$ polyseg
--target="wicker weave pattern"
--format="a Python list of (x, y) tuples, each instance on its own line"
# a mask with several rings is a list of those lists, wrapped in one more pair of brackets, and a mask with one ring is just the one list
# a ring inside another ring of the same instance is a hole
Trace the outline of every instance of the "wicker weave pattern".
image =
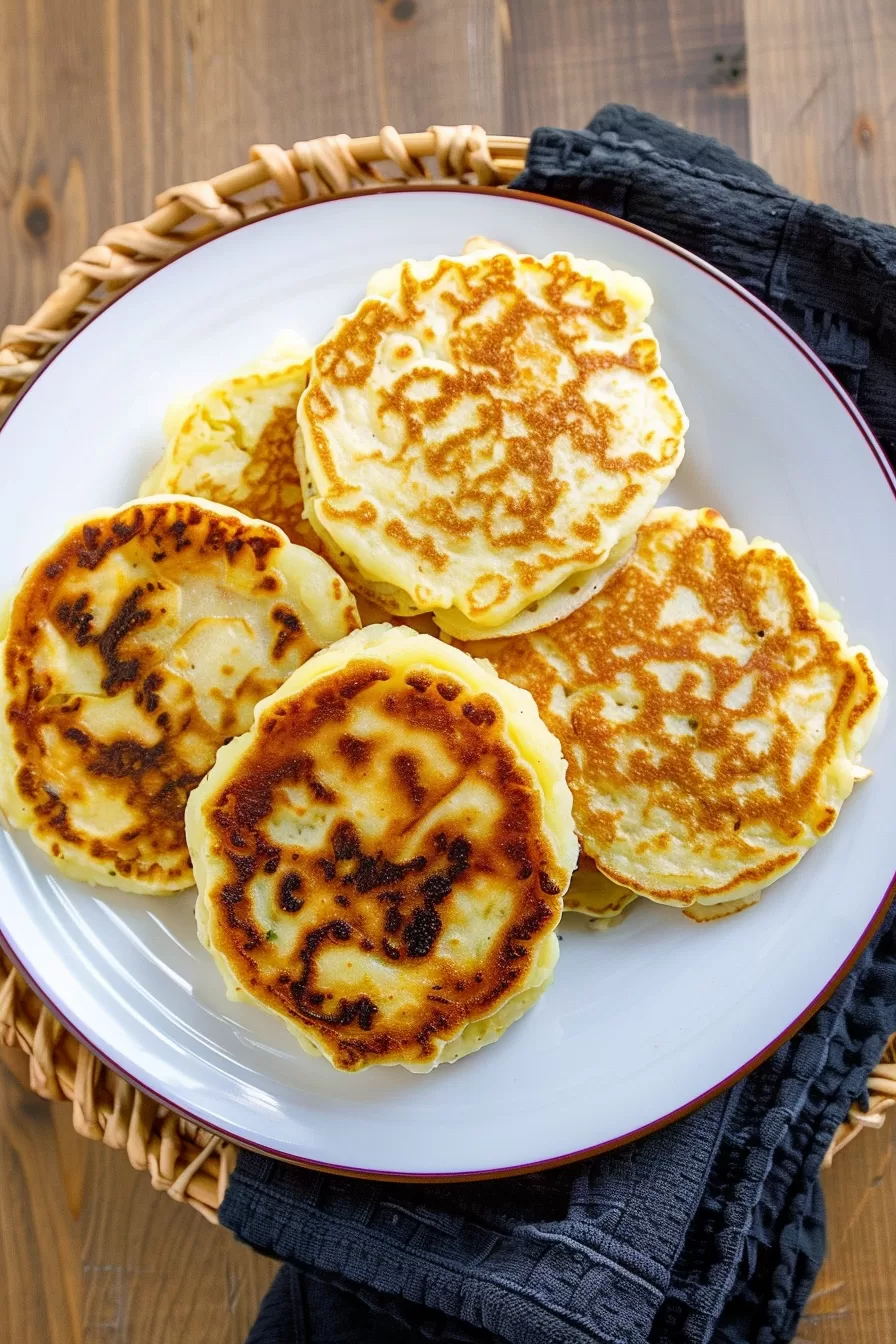
[(295, 144), (288, 151), (270, 143), (251, 147), (249, 163), (208, 180), (170, 188), (156, 197), (156, 210), (143, 220), (115, 226), (60, 274), (58, 286), (25, 324), (7, 326), (0, 337), (0, 413), (55, 346), (103, 301), (201, 238), (308, 198), (363, 189), (386, 182), (469, 181), (492, 185), (508, 182), (522, 167), (527, 144), (526, 139), (489, 137), (480, 126), (432, 127), (427, 132), (401, 135), (392, 127), (384, 127), (378, 136), (354, 140), (343, 134)]
[[(288, 151), (273, 143), (252, 146), (248, 163), (211, 179), (170, 188), (155, 198), (156, 209), (143, 220), (115, 226), (60, 274), (57, 288), (23, 325), (8, 325), (0, 336), (0, 415), (52, 350), (106, 300), (198, 240), (307, 199), (364, 189), (390, 182), (471, 181), (486, 185), (505, 185), (523, 168), (528, 141), (523, 138), (489, 136), (477, 125), (434, 126), (421, 133), (401, 134), (388, 125), (377, 136), (354, 139), (342, 134), (294, 144)], [(237, 1156), (234, 1145), (171, 1112), (118, 1076), (62, 1027), (0, 951), (0, 1036), (5, 1044), (22, 1049), (29, 1057), (30, 1087), (43, 1098), (71, 1101), (73, 1126), (80, 1135), (126, 1151), (132, 1167), (149, 1171), (153, 1186), (192, 1206), (213, 1223)], [(870, 1107), (866, 1113), (854, 1105), (827, 1153), (826, 1164), (864, 1128), (879, 1128), (896, 1100), (896, 1036), (869, 1081)]]
[(29, 1080), (32, 1090), (46, 1099), (71, 1101), (73, 1127), (83, 1137), (101, 1141), (112, 1148), (125, 1150), (133, 1168), (149, 1171), (153, 1187), (193, 1206), (211, 1222), (217, 1222), (217, 1211), (236, 1159), (235, 1146), (167, 1110), (101, 1063), (79, 1042), (66, 1031), (0, 952), (0, 1037), (5, 1045), (20, 1048), (29, 1056)]

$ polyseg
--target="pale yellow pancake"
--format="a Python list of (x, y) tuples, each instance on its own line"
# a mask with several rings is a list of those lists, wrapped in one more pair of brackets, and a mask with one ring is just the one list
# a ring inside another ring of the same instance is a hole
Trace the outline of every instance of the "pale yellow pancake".
[(642, 279), (558, 252), (542, 260), (494, 248), (461, 257), (404, 263), (372, 278), (365, 301), (317, 347), (299, 408), (297, 452), (308, 520), (352, 587), (397, 616), (432, 611), (438, 624), (455, 637), (472, 638), (536, 628), (569, 613), (593, 595), (628, 549), (634, 532), (671, 479), (682, 456), (686, 418), (661, 365), (657, 342), (646, 321), (653, 297)]
[(163, 455), (141, 486), (140, 494), (178, 493), (203, 498), (226, 505), (279, 526), (291, 540), (319, 553), (322, 546), (314, 530), (303, 517), (303, 502), (295, 456), (296, 408), (307, 381), (312, 349), (293, 332), (284, 332), (257, 358), (229, 376), (170, 406), (164, 421), (166, 444)]
[(634, 901), (638, 898), (636, 893), (613, 882), (602, 873), (588, 854), (582, 853), (564, 899), (564, 913), (581, 914), (604, 927), (609, 927), (621, 921)]
[(191, 885), (192, 876), (184, 831), (186, 797), (214, 762), (218, 747), (250, 726), (255, 704), (278, 687), (309, 656), (359, 625), (355, 603), (343, 582), (321, 557), (290, 543), (281, 530), (214, 503), (162, 495), (93, 514), (76, 522), (30, 567), (0, 623), (0, 808), (71, 877), (127, 890), (161, 894)]
[[(564, 913), (578, 914), (587, 917), (594, 927), (609, 929), (623, 920), (638, 897), (637, 893), (619, 885), (603, 874), (587, 854), (582, 853), (564, 899)], [(712, 922), (740, 912), (758, 902), (761, 892), (753, 892), (741, 898), (709, 905), (696, 903), (681, 909), (681, 914), (695, 922), (701, 923)]]
[(656, 509), (639, 533), (635, 554), (598, 596), (564, 621), (534, 635), (471, 646), (489, 658), (500, 674), (531, 691), (546, 723), (557, 735), (567, 756), (576, 824), (584, 848), (604, 875), (629, 890), (671, 905), (740, 907), (792, 867), (834, 825), (843, 801), (866, 773), (859, 761), (887, 686), (866, 648), (849, 645), (843, 627), (780, 546), (762, 539), (749, 543), (713, 510)]
[(531, 697), (457, 649), (404, 627), (368, 626), (311, 659), (257, 709), (252, 730), (221, 749), (213, 769), (192, 795), (187, 809), (187, 833), (199, 890), (197, 918), (201, 940), (210, 949), (233, 998), (248, 999), (279, 1017), (311, 1052), (323, 1054), (337, 1069), (352, 1071), (380, 1063), (423, 1072), (486, 1045), (531, 1006), (550, 982), (558, 948), (554, 932), (577, 851), (561, 749), (542, 724)]

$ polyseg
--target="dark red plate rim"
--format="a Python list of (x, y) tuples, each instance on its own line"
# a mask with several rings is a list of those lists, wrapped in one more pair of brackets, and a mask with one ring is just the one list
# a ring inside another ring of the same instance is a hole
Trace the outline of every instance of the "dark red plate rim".
[[(686, 1104), (648, 1124), (588, 1148), (523, 1165), (458, 1173), (413, 1173), (388, 1172), (323, 1163), (255, 1143), (191, 1112), (168, 1098), (106, 1054), (66, 1017), (18, 947), (10, 944), (4, 930), (0, 927), (0, 944), (31, 986), (65, 1028), (115, 1071), (140, 1090), (192, 1122), (238, 1144), (264, 1154), (311, 1169), (359, 1178), (400, 1183), (463, 1182), (500, 1178), (541, 1171), (587, 1158), (650, 1134), (683, 1117), (747, 1075), (784, 1043), (819, 1009), (850, 970), (879, 927), (896, 889), (896, 872), (864, 933), (823, 989), (791, 1024), (741, 1067)], [(674, 254), (716, 280), (759, 313), (806, 358), (850, 416), (876, 460), (892, 496), (896, 499), (896, 475), (861, 413), (812, 349), (757, 297), (717, 269), (685, 249), (637, 225), (583, 205), (510, 188), (428, 183), (385, 185), (360, 192), (348, 192), (306, 201), (277, 212), (282, 214), (345, 200), (360, 200), (369, 195), (409, 192), (445, 192), (499, 195), (587, 216), (634, 234)], [(109, 300), (103, 307), (89, 317), (55, 348), (12, 404), (0, 433), (46, 369), (79, 334), (121, 298), (194, 251), (220, 240), (220, 234), (201, 240), (165, 262)], [(273, 216), (264, 215), (234, 227), (241, 230), (264, 222)]]

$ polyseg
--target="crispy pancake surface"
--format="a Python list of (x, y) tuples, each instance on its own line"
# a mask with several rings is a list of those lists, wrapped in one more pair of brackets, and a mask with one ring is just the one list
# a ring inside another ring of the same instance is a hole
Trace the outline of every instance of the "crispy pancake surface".
[(865, 772), (857, 765), (887, 685), (865, 648), (849, 646), (841, 622), (820, 607), (814, 591), (782, 547), (760, 538), (749, 544), (714, 511), (665, 508), (653, 512), (641, 530), (633, 557), (597, 597), (564, 621), (534, 635), (475, 646), (506, 677), (531, 691), (547, 724), (559, 737), (569, 764), (575, 821), (585, 850), (605, 876), (631, 891), (678, 906), (723, 903), (733, 910), (788, 870), (835, 822), (842, 802)]
[(359, 626), (355, 602), (342, 581), (319, 556), (290, 543), (280, 530), (221, 506), (182, 497), (161, 496), (94, 513), (76, 523), (30, 567), (8, 608), (8, 623), (0, 651), (0, 805), (13, 824), (25, 830), (71, 877), (133, 891), (166, 892), (189, 886), (193, 881), (184, 830), (185, 798), (212, 765), (219, 746), (249, 726), (255, 704), (274, 690), (313, 653)]
[(595, 590), (588, 577), (617, 555), (673, 476), (683, 452), (685, 415), (662, 369), (656, 340), (645, 321), (653, 301), (648, 286), (638, 278), (557, 252), (542, 260), (494, 249), (459, 257), (404, 263), (374, 277), (363, 302), (315, 351), (307, 390), (300, 401), (298, 454), (308, 517), (335, 561), (345, 552), (359, 573), (348, 581), (399, 616), (430, 609), (453, 635), (468, 638), (501, 628), (567, 584), (561, 608), (539, 615), (537, 625), (572, 610)]
[(165, 416), (166, 446), (162, 457), (141, 486), (140, 495), (175, 493), (205, 498), (280, 526), (290, 539), (319, 553), (322, 545), (310, 524), (303, 517), (303, 499), (295, 457), (296, 407), (307, 382), (312, 350), (294, 333), (283, 332), (259, 358), (218, 383), (206, 387), (197, 396), (174, 403)]
[(306, 1047), (345, 1071), (383, 1063), (423, 1072), (487, 1044), (527, 1009), (549, 983), (558, 948), (554, 932), (577, 851), (564, 760), (529, 696), (457, 649), (404, 627), (369, 626), (313, 658), (257, 709), (252, 731), (221, 749), (214, 768), (189, 800), (186, 828), (199, 889), (197, 918), (201, 939), (211, 951), (233, 997), (246, 997), (280, 1017)]

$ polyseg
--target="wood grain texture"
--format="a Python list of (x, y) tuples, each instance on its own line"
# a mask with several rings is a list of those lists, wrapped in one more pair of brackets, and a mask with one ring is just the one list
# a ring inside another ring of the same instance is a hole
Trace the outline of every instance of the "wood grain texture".
[[(510, 133), (527, 133), (540, 122), (582, 125), (605, 100), (628, 100), (747, 150), (795, 189), (874, 217), (896, 219), (896, 149), (890, 72), (896, 62), (896, 8), (891, 0), (522, 0), (154, 0), (0, 0), (0, 321), (22, 318), (51, 290), (57, 271), (111, 224), (145, 214), (157, 190), (238, 164), (254, 141), (288, 143), (334, 132), (367, 133), (390, 121), (403, 130), (468, 121)], [(24, 1344), (240, 1344), (275, 1268), (159, 1192), (119, 1154), (74, 1136), (67, 1106), (42, 1102), (27, 1091), (27, 1067), (21, 1052), (5, 1052), (16, 1074), (0, 1069), (0, 1340)], [(887, 1344), (896, 1339), (893, 1265), (896, 1260), (896, 1120), (863, 1136), (843, 1153), (825, 1178), (831, 1242), (829, 1258), (800, 1333), (810, 1344)], [(749, 95), (744, 62), (745, 30), (749, 54)]]
[[(96, 219), (110, 219), (116, 197), (108, 182), (104, 126), (105, 98), (102, 78), (91, 81), (89, 70), (96, 67), (99, 49), (93, 24), (85, 24), (83, 15), (56, 22), (67, 0), (25, 5), (16, 10), (4, 0), (0, 30), (0, 245), (0, 310), (5, 315), (26, 315), (53, 286), (59, 269), (92, 241), (88, 206), (87, 179)], [(51, 115), (46, 112), (47, 89), (58, 89), (62, 97)], [(76, 124), (70, 121), (77, 107)]]
[(27, 1090), (4, 1069), (0, 1083), (0, 1188), (5, 1193), (0, 1205), (0, 1278), (4, 1287), (0, 1295), (0, 1338), (24, 1344), (68, 1344), (79, 1339), (80, 1293), (80, 1268), (76, 1227), (67, 1212), (61, 1190), (50, 1105)]
[(147, 1175), (131, 1169), (124, 1154), (82, 1139), (72, 1131), (70, 1104), (45, 1102), (30, 1092), (6, 1067), (0, 1066), (0, 1331), (0, 1340), (24, 1344), (223, 1344), (242, 1344), (276, 1266), (235, 1243), (228, 1235), (152, 1188)]
[(720, 139), (746, 154), (748, 147), (743, 12), (741, 0), (536, 0), (509, 0), (510, 39), (505, 52), (505, 131), (526, 134), (536, 125), (584, 126), (600, 105), (612, 101), (631, 103)]
[(829, 1246), (827, 1259), (800, 1326), (800, 1338), (811, 1344), (891, 1344), (896, 1337), (896, 1282), (892, 1273), (896, 1260), (896, 1131), (891, 1120), (881, 1129), (863, 1134), (838, 1156), (832, 1168), (822, 1177), (828, 1216)]
[(753, 156), (781, 182), (804, 195), (874, 219), (896, 222), (896, 99), (892, 73), (896, 67), (896, 6), (892, 0), (773, 0), (745, 0), (750, 69), (750, 128)]
[(0, 13), (0, 207), (0, 320), (22, 320), (53, 287), (58, 271), (112, 224), (143, 216), (163, 188), (210, 175), (243, 162), (253, 142), (283, 143), (335, 133), (368, 134), (390, 121), (403, 131), (468, 121), (500, 130), (503, 97), (499, 0), (254, 0), (1, 0)]
[(374, 62), (377, 92), (376, 129), (382, 124), (393, 124), (400, 130), (426, 129), (429, 125), (479, 124), (496, 133), (502, 129), (503, 77), (500, 8), (496, 0), (460, 0), (450, 5), (441, 0), (383, 0), (374, 8)]

